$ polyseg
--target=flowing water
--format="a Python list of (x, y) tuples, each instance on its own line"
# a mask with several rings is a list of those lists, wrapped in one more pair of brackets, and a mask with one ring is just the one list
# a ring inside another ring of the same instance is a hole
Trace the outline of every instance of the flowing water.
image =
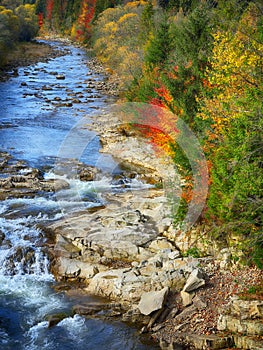
[[(118, 190), (118, 184), (112, 180), (111, 173), (120, 171), (114, 160), (109, 156), (102, 156), (99, 152), (100, 145), (99, 139), (94, 132), (88, 131), (83, 126), (91, 122), (97, 112), (111, 102), (110, 98), (101, 93), (92, 85), (92, 81), (101, 81), (103, 77), (89, 70), (86, 64), (87, 56), (83, 49), (56, 42), (50, 44), (67, 50), (64, 55), (26, 68), (20, 68), (18, 76), (12, 76), (8, 81), (0, 83), (1, 108), (0, 113), (0, 150), (10, 153), (14, 158), (26, 161), (21, 170), (21, 174), (27, 173), (29, 167), (35, 167), (42, 170), (46, 178), (60, 178), (68, 181), (70, 188), (61, 192), (59, 199), (53, 194), (42, 193), (36, 197), (10, 198), (0, 202), (0, 349), (32, 350), (79, 349), (95, 350), (126, 349), (158, 349), (155, 345), (141, 339), (136, 329), (118, 321), (110, 322), (97, 319), (87, 319), (78, 315), (67, 317), (50, 329), (45, 316), (63, 312), (69, 315), (74, 301), (62, 292), (55, 292), (54, 286), (56, 282), (49, 270), (49, 263), (45, 248), (45, 236), (39, 227), (63, 216), (67, 212), (103, 204), (103, 192)], [(95, 165), (102, 170), (102, 174), (98, 181), (82, 182), (70, 170), (69, 164), (73, 164), (72, 158), (89, 165)], [(128, 185), (138, 187), (143, 185), (135, 180)], [(66, 79), (58, 79), (58, 74), (64, 75)], [(68, 166), (59, 166), (62, 162)]]

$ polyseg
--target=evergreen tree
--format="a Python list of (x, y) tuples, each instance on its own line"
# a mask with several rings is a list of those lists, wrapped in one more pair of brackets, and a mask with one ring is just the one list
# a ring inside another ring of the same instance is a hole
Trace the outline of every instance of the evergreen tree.
[(147, 50), (145, 56), (145, 63), (147, 67), (151, 70), (155, 67), (164, 67), (167, 63), (172, 50), (172, 39), (170, 31), (170, 26), (167, 14), (164, 14), (162, 17), (160, 22), (157, 27), (153, 37)]

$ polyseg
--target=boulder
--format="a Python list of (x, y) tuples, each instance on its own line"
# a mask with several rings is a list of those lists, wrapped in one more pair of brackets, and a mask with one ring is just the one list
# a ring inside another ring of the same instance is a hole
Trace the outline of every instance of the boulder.
[(180, 293), (182, 301), (184, 307), (191, 305), (193, 301), (193, 299), (195, 295), (195, 293), (191, 292), (193, 293), (184, 292), (186, 291), (181, 291)]
[(64, 313), (57, 313), (59, 314), (55, 314), (47, 316), (46, 318), (48, 322), (48, 328), (50, 328), (56, 325), (64, 319), (68, 317), (68, 315)]
[(95, 276), (99, 271), (98, 267), (95, 265), (88, 264), (81, 261), (70, 259), (63, 257), (59, 257), (61, 258), (58, 258), (56, 263), (57, 271), (56, 271), (59, 275), (60, 276), (66, 279), (74, 279), (78, 278), (85, 279), (89, 279)]
[(184, 292), (190, 292), (195, 290), (199, 288), (204, 285), (205, 285), (205, 275), (203, 271), (197, 268), (193, 270), (187, 280), (185, 285), (183, 289)]
[(172, 251), (174, 249), (174, 245), (167, 240), (168, 239), (162, 238), (158, 238), (155, 240), (153, 240), (149, 246), (150, 251), (157, 253), (163, 250), (170, 249)]
[(65, 79), (65, 75), (61, 74), (57, 74), (56, 77), (56, 79), (60, 80), (64, 80)]
[(152, 291), (147, 293), (143, 293), (139, 302), (138, 307), (140, 311), (143, 315), (149, 315), (153, 312), (162, 308), (165, 302), (169, 289), (170, 288), (166, 287), (159, 291)]
[(233, 338), (232, 336), (202, 335), (194, 334), (190, 334), (185, 336), (186, 340), (194, 346), (194, 349), (201, 349), (199, 350), (206, 349), (223, 349), (232, 348), (234, 344)]
[(122, 305), (119, 303), (109, 303), (95, 302), (91, 302), (89, 303), (85, 303), (83, 306), (82, 304), (73, 306), (73, 313), (76, 314), (87, 316), (99, 314), (100, 316), (104, 315), (105, 316), (114, 316), (119, 315), (123, 312)]
[(48, 180), (40, 182), (40, 189), (49, 192), (55, 192), (59, 191), (63, 189), (68, 189), (70, 186), (68, 182), (64, 180), (60, 179), (51, 179), (49, 180)]
[(118, 299), (119, 298), (123, 299), (123, 296), (121, 292), (121, 288), (124, 277), (124, 272), (125, 274), (126, 269), (112, 269), (112, 270), (101, 272), (95, 275), (90, 282), (87, 288), (86, 287), (87, 292), (92, 294), (110, 298), (114, 299)]

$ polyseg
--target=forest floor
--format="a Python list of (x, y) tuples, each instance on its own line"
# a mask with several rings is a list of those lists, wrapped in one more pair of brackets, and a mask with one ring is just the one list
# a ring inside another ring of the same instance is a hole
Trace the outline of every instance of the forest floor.
[[(205, 258), (200, 260), (200, 266), (206, 273), (208, 278), (205, 286), (195, 291), (195, 297), (199, 304), (202, 304), (200, 308), (193, 305), (185, 308), (182, 304), (182, 300), (179, 293), (177, 293), (169, 299), (170, 308), (176, 308), (178, 311), (178, 317), (169, 318), (157, 327), (158, 331), (152, 333), (152, 337), (158, 341), (163, 340), (169, 343), (175, 342), (184, 344), (184, 334), (190, 333), (202, 336), (207, 335), (216, 335), (219, 333), (217, 329), (217, 323), (220, 315), (225, 306), (229, 303), (232, 298), (237, 295), (244, 300), (263, 300), (263, 271), (255, 267), (245, 267), (235, 266), (223, 268), (220, 266), (220, 262), (214, 259)], [(258, 336), (258, 340), (263, 342), (263, 337)], [(255, 287), (259, 288), (259, 292), (254, 291)]]

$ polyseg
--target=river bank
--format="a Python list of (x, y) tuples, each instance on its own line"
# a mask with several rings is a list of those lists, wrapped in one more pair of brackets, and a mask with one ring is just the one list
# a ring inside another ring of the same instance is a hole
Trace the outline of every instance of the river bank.
[(7, 79), (11, 76), (15, 76), (17, 73), (17, 68), (30, 65), (53, 58), (57, 57), (59, 55), (63, 54), (63, 51), (55, 49), (55, 48), (40, 42), (35, 41), (27, 43), (19, 43), (16, 48), (12, 49), (6, 56), (6, 60), (5, 65), (0, 68), (0, 81), (3, 81)]
[[(125, 321), (140, 322), (145, 325), (142, 332), (149, 332), (163, 348), (178, 348), (179, 344), (188, 347), (193, 343), (195, 348), (226, 348), (234, 345), (243, 348), (260, 348), (261, 336), (260, 326), (262, 302), (258, 304), (251, 304), (254, 311), (248, 314), (244, 320), (232, 324), (232, 330), (227, 318), (232, 311), (221, 317), (221, 307), (232, 301), (230, 299), (245, 287), (259, 284), (262, 280), (262, 273), (256, 269), (241, 269), (231, 261), (231, 251), (225, 250), (215, 257), (199, 258), (184, 257), (180, 248), (180, 240), (172, 226), (167, 198), (161, 185), (165, 176), (173, 172), (173, 166), (169, 172), (167, 163), (160, 165), (160, 161), (146, 142), (127, 129), (119, 114), (107, 113), (92, 116), (93, 124), (89, 127), (99, 133), (103, 147), (102, 151), (113, 154), (126, 168), (126, 178), (142, 180), (154, 187), (138, 190), (133, 188), (129, 191), (105, 195), (105, 206), (92, 210), (81, 211), (54, 223), (45, 228), (49, 237), (55, 238), (55, 242), (50, 242), (50, 254), (53, 259), (52, 267), (55, 274), (62, 284), (66, 282), (80, 282), (85, 284), (82, 293), (99, 295), (114, 300), (103, 307), (89, 303), (75, 307), (75, 313), (87, 315), (124, 318)], [(13, 188), (32, 188), (32, 182), (38, 186), (44, 186), (40, 174), (26, 174), (20, 178), (5, 180), (5, 188), (12, 197)], [(224, 330), (235, 331), (235, 326), (237, 332), (249, 333), (253, 328), (257, 333), (245, 343), (241, 336), (222, 332)], [(86, 180), (95, 178), (96, 173), (92, 176), (86, 176)], [(119, 186), (123, 179), (115, 178)], [(17, 167), (17, 171), (21, 171), (21, 167)]]
[[(253, 302), (244, 302), (232, 316), (229, 310), (232, 304), (237, 304), (238, 294), (250, 287), (262, 285), (262, 271), (256, 268), (242, 267), (233, 261), (231, 249), (218, 249), (216, 254), (201, 258), (185, 257), (181, 248), (190, 248), (196, 237), (194, 231), (192, 240), (177, 233), (172, 224), (165, 190), (156, 188), (143, 191), (107, 196), (107, 207), (92, 214), (85, 213), (60, 221), (49, 227), (57, 239), (54, 247), (55, 255), (62, 255), (56, 262), (56, 270), (60, 279), (83, 279), (87, 285), (85, 289), (89, 293), (102, 296), (121, 303), (123, 308), (122, 315), (123, 319), (144, 324), (141, 332), (149, 332), (159, 343), (162, 349), (176, 349), (180, 346), (187, 348), (203, 349), (208, 348), (221, 349), (235, 346), (246, 349), (252, 348), (260, 349), (262, 345), (261, 310), (254, 319), (252, 314), (244, 316), (246, 321), (240, 323), (238, 316), (243, 317), (243, 308), (252, 308), (256, 305), (258, 310), (263, 306), (262, 302), (255, 294)], [(141, 169), (141, 176), (150, 183), (160, 184), (173, 174), (173, 167), (168, 163), (161, 162), (146, 142), (128, 129), (120, 115), (113, 112), (105, 115), (95, 115), (92, 128), (99, 133), (102, 144), (102, 152), (109, 153), (133, 169)], [(230, 321), (227, 325), (225, 313), (230, 314)], [(210, 251), (216, 251), (210, 248), (215, 244), (209, 241)]]

